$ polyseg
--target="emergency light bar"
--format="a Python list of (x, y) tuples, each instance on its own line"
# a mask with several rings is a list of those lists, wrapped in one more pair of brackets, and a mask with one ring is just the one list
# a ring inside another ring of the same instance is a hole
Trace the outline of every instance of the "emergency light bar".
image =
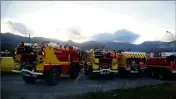
[(30, 43), (24, 43), (24, 46), (32, 46), (34, 44)]

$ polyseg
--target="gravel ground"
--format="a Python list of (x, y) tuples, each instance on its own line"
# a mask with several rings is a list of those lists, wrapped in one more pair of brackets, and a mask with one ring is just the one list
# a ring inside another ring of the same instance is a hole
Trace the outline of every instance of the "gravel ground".
[(113, 79), (106, 79), (109, 77), (103, 78), (103, 77), (93, 80), (88, 79), (88, 78), (83, 75), (79, 80), (78, 82), (74, 82), (73, 80), (69, 79), (69, 77), (63, 76), (60, 80), (59, 84), (55, 86), (47, 86), (44, 81), (37, 81), (37, 83), (32, 85), (28, 85), (24, 83), (20, 75), (13, 74), (11, 75), (7, 75), (1, 76), (1, 90), (2, 94), (1, 94), (4, 98), (2, 99), (55, 99), (59, 97), (69, 96), (72, 95), (79, 94), (92, 91), (102, 90), (106, 91), (114, 89), (127, 88), (133, 88), (138, 86), (149, 85), (153, 85), (163, 83), (163, 81), (155, 79), (144, 77), (140, 78), (136, 77), (130, 77), (126, 79), (121, 79), (117, 77)]

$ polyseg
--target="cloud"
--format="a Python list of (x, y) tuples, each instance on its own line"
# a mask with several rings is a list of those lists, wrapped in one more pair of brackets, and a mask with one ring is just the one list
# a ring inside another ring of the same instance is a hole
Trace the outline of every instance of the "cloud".
[(69, 31), (69, 33), (74, 36), (81, 36), (81, 32), (80, 34), (81, 29), (79, 28), (71, 28), (67, 30)]
[(75, 27), (77, 28), (73, 27), (75, 28), (71, 28), (67, 29), (68, 33), (68, 40), (73, 40), (77, 42), (81, 42), (89, 40), (88, 39), (88, 37), (82, 35), (81, 32), (82, 32), (81, 28)]
[(109, 41), (113, 41), (124, 42), (133, 43), (137, 40), (140, 35), (138, 35), (130, 31), (123, 29), (125, 30), (120, 30), (113, 33), (102, 33), (92, 36), (92, 40), (101, 41), (105, 42)]
[(3, 21), (3, 24), (6, 24), (9, 28), (10, 30), (11, 28), (12, 32), (18, 32), (24, 35), (28, 34), (32, 34), (30, 35), (34, 34), (33, 30), (32, 30), (25, 25), (25, 24), (18, 22), (14, 22), (10, 20), (5, 20), (7, 21)]

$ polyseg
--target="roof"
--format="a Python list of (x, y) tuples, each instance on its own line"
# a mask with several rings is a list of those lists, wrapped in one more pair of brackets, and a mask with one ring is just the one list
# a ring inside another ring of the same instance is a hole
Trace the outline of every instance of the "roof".
[(123, 52), (121, 53), (128, 54), (147, 54), (144, 52)]
[(163, 58), (165, 56), (176, 55), (176, 52), (162, 52), (161, 55)]
[[(150, 53), (150, 57), (168, 57), (166, 56), (176, 55), (176, 52), (162, 52), (160, 53)], [(159, 54), (156, 56), (155, 55), (155, 54)]]
[(123, 57), (128, 58), (146, 58), (146, 56), (147, 54), (143, 52), (122, 52), (123, 56)]

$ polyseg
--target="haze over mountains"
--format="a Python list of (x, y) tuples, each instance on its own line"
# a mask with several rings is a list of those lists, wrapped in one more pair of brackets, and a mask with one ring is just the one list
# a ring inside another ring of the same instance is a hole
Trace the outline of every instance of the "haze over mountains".
[[(92, 48), (101, 48), (103, 45), (106, 49), (111, 50), (127, 50), (136, 51), (145, 52), (162, 51), (173, 51), (174, 43), (175, 42), (169, 42), (151, 41), (147, 41), (137, 45), (135, 44), (131, 44), (128, 40), (132, 42), (136, 40), (139, 35), (134, 34), (130, 34), (127, 30), (126, 33), (119, 31), (122, 33), (114, 34), (106, 34), (106, 37), (102, 34), (98, 36), (99, 35), (95, 35), (98, 39), (81, 43), (77, 43), (70, 40), (68, 41), (63, 41), (54, 39), (39, 37), (34, 37), (30, 39), (30, 42), (37, 42), (41, 44), (41, 42), (45, 41), (49, 41), (62, 44), (67, 44), (77, 46), (84, 50)], [(21, 42), (28, 42), (29, 40), (29, 38), (28, 37), (24, 37), (17, 35), (15, 35), (11, 33), (1, 33), (1, 48), (2, 50), (6, 49), (10, 49), (12, 50)], [(126, 37), (124, 36), (124, 39), (122, 39), (123, 36), (118, 36), (124, 34), (128, 35)], [(110, 37), (113, 37), (112, 40), (113, 41), (110, 41)], [(114, 41), (118, 41), (118, 40), (122, 42), (113, 42)], [(124, 42), (123, 43), (122, 40), (124, 40)], [(104, 38), (102, 37), (104, 36)], [(111, 36), (109, 37), (107, 36)]]

